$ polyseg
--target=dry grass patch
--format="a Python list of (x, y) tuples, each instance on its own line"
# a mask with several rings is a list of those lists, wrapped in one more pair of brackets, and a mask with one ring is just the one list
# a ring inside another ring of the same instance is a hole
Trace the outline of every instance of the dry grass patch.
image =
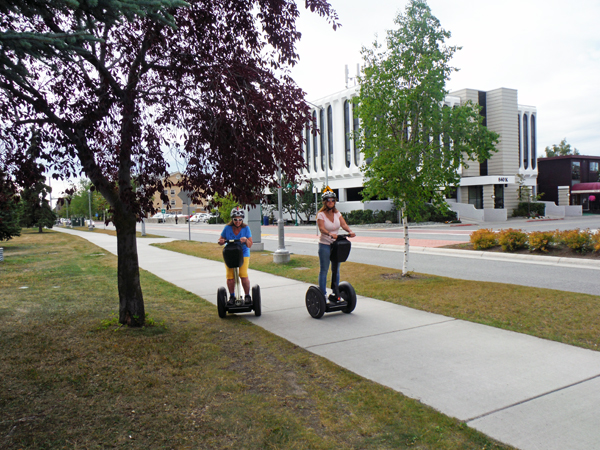
[(364, 379), (302, 349), (238, 317), (220, 320), (213, 305), (148, 273), (141, 274), (147, 312), (157, 325), (140, 329), (116, 328), (110, 320), (118, 307), (116, 285), (116, 257), (75, 236), (56, 232), (38, 234), (25, 231), (23, 236), (3, 244), (6, 259), (0, 266), (0, 449), (124, 448), (135, 449), (380, 449), (385, 448), (458, 449), (508, 449), (468, 427), (394, 391)]
[[(342, 265), (341, 276), (352, 284), (358, 294), (438, 314), (488, 325), (595, 350), (600, 347), (600, 323), (596, 320), (600, 315), (600, 296), (498, 283), (470, 281), (413, 273), (407, 278), (401, 276), (401, 272), (377, 266), (348, 262)], [(318, 256), (293, 255), (289, 264), (273, 264), (271, 252), (261, 252), (252, 254), (250, 268), (310, 283), (317, 284), (319, 265)], [(217, 244), (181, 241), (157, 245), (157, 246), (209, 259), (222, 260), (221, 249)], [(291, 270), (305, 266), (307, 270)]]
[[(89, 227), (85, 226), (86, 227), (73, 227), (72, 229), (77, 231), (81, 231), (99, 233), (105, 234), (113, 236), (116, 236), (116, 230), (109, 230), (98, 228), (94, 228), (94, 229), (90, 231)], [(136, 237), (141, 238), (161, 238), (165, 236), (149, 234), (144, 235), (143, 237), (140, 231), (136, 232)]]

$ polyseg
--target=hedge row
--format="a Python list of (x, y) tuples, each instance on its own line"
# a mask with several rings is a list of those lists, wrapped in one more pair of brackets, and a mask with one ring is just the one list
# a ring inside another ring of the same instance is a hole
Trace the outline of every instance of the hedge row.
[[(342, 214), (349, 225), (362, 224), (386, 223), (388, 221), (392, 223), (399, 223), (399, 214), (397, 210), (387, 211), (374, 211), (367, 209), (365, 210), (357, 210)], [(457, 222), (457, 213), (451, 210), (445, 211), (441, 211), (430, 204), (424, 204), (420, 209), (417, 215), (408, 217), (408, 221), (412, 223), (417, 222), (438, 222), (442, 223)]]
[(532, 252), (547, 252), (551, 248), (565, 246), (578, 253), (595, 252), (600, 252), (600, 229), (592, 233), (589, 229), (583, 230), (578, 229), (572, 230), (541, 231), (525, 232), (519, 229), (508, 228), (495, 233), (492, 229), (479, 229), (472, 233), (470, 237), (470, 241), (473, 245), (474, 249), (489, 249), (497, 246), (501, 246), (503, 251), (507, 251), (511, 252), (520, 249), (528, 248)]

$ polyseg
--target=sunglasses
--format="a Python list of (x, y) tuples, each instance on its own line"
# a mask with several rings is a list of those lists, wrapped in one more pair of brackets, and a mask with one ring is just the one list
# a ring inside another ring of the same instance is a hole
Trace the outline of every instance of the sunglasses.
[(330, 202), (334, 202), (337, 200), (333, 199), (328, 199), (325, 201)]
[(237, 221), (242, 222), (243, 220), (244, 219), (240, 219), (236, 218), (232, 220), (235, 222), (239, 222)]

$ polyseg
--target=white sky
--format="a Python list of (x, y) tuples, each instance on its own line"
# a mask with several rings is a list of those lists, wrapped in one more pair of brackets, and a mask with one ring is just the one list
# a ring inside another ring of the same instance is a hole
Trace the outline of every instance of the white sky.
[[(454, 73), (447, 87), (450, 91), (465, 88), (490, 90), (502, 87), (517, 89), (519, 104), (537, 106), (538, 156), (544, 156), (544, 147), (559, 143), (564, 138), (583, 155), (600, 155), (600, 37), (600, 0), (427, 0), (432, 12), (452, 37), (447, 43), (462, 47), (450, 63), (460, 71)], [(363, 46), (370, 47), (376, 35), (381, 42), (385, 42), (386, 30), (394, 28), (393, 20), (399, 12), (404, 12), (407, 0), (329, 0), (338, 14), (342, 27), (336, 31), (321, 17), (304, 9), (304, 0), (297, 0), (301, 11), (298, 27), (303, 36), (298, 46), (300, 61), (291, 73), (299, 86), (306, 91), (309, 102), (345, 89), (344, 66), (349, 65), (350, 76), (355, 76), (357, 63), (362, 63), (360, 51)], [(53, 198), (59, 197), (67, 183), (52, 180)]]
[[(545, 147), (557, 144), (564, 138), (583, 155), (600, 155), (600, 2), (596, 0), (428, 0), (429, 6), (444, 28), (453, 34), (448, 44), (462, 46), (450, 63), (460, 71), (454, 73), (447, 86), (449, 91), (465, 88), (490, 90), (502, 87), (518, 89), (518, 104), (537, 106), (538, 155), (543, 157)], [(386, 30), (395, 28), (393, 21), (399, 11), (403, 13), (408, 0), (329, 0), (338, 13), (342, 27), (335, 31), (319, 16), (303, 9), (304, 1), (297, 0), (302, 11), (298, 27), (303, 36), (299, 46), (300, 62), (293, 70), (292, 75), (301, 88), (306, 90), (309, 102), (345, 89), (344, 69), (347, 63), (351, 77), (355, 74), (357, 62), (363, 64), (360, 52), (363, 46), (371, 47), (376, 34), (380, 42), (385, 42)]]

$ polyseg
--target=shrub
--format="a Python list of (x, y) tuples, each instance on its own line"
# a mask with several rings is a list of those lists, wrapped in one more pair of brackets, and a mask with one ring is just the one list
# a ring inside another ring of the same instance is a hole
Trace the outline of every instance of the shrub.
[(384, 223), (387, 221), (394, 223), (398, 223), (398, 213), (396, 210), (386, 211), (373, 211), (369, 209), (364, 210), (356, 210), (346, 213), (342, 213), (342, 214), (348, 225), (363, 224)]
[(519, 229), (515, 229), (509, 228), (500, 231), (498, 235), (498, 241), (501, 246), (503, 251), (507, 251), (511, 252), (526, 247), (527, 243), (527, 234)]
[(580, 253), (584, 253), (592, 250), (592, 235), (589, 229), (583, 230), (576, 229), (574, 230), (568, 230), (557, 232), (559, 237), (559, 241), (567, 246), (573, 250)]
[(408, 222), (437, 222), (441, 223), (452, 222), (457, 220), (457, 216), (456, 212), (449, 209), (446, 211), (429, 203), (425, 203), (420, 207), (417, 215), (408, 217)]
[(600, 252), (600, 230), (596, 230), (596, 232), (591, 235), (591, 245), (593, 249), (593, 251), (598, 252)]
[(517, 208), (513, 210), (513, 217), (545, 216), (545, 204), (541, 203), (531, 202), (532, 203), (524, 202), (520, 202)]
[(536, 231), (528, 233), (528, 247), (531, 252), (536, 251), (548, 252), (548, 248), (555, 242), (555, 233), (548, 231)]
[(495, 232), (491, 229), (480, 229), (473, 232), (470, 237), (470, 241), (473, 245), (474, 249), (478, 250), (481, 249), (486, 249), (494, 247), (498, 245), (498, 238)]

